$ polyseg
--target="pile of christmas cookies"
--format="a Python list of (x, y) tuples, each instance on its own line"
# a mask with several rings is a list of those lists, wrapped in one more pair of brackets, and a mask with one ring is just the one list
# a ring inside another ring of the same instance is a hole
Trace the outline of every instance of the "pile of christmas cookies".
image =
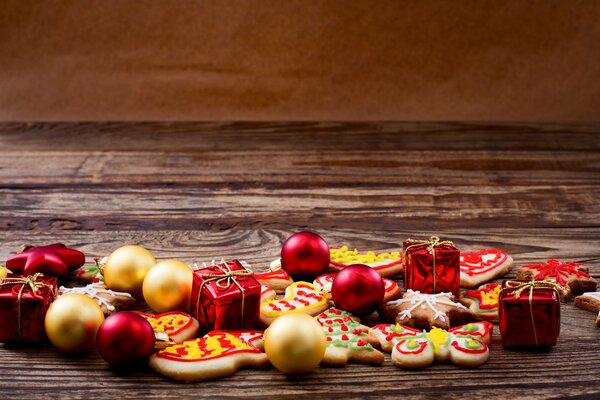
[[(452, 242), (433, 236), (425, 240), (406, 240), (397, 251), (361, 252), (348, 246), (330, 247), (318, 234), (301, 231), (288, 238), (281, 249), (281, 258), (272, 262), (268, 272), (255, 272), (249, 263), (237, 260), (223, 260), (191, 266), (177, 260), (157, 261), (151, 252), (137, 245), (123, 246), (104, 258), (86, 266), (84, 253), (60, 244), (23, 248), (0, 269), (0, 342), (31, 344), (51, 344), (62, 352), (84, 352), (96, 349), (110, 365), (130, 365), (147, 360), (152, 368), (166, 377), (189, 382), (228, 377), (240, 368), (268, 368), (272, 366), (285, 373), (307, 373), (319, 366), (341, 367), (349, 363), (380, 365), (385, 362), (384, 352), (390, 353), (392, 363), (400, 368), (424, 368), (435, 362), (447, 362), (462, 367), (475, 367), (487, 362), (493, 328), (498, 323), (503, 347), (555, 346), (560, 332), (560, 304), (575, 296), (575, 305), (600, 313), (600, 292), (595, 292), (597, 284), (582, 264), (551, 259), (541, 264), (522, 265), (516, 272), (516, 279), (490, 284), (511, 270), (514, 260), (503, 250), (491, 249), (461, 253)], [(87, 285), (74, 287), (58, 286), (61, 280), (72, 282), (72, 278)], [(150, 308), (151, 312), (130, 311)], [(403, 290), (397, 282), (402, 276)]]

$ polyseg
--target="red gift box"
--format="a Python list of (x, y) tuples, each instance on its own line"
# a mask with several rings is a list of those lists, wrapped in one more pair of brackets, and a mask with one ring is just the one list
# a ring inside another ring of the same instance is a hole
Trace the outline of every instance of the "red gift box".
[(504, 281), (499, 298), (499, 325), (503, 347), (530, 346), (552, 346), (556, 344), (560, 330), (560, 302), (559, 289), (554, 282), (544, 281)]
[(233, 260), (194, 271), (193, 277), (191, 313), (199, 322), (203, 332), (215, 330), (255, 329), (258, 325), (259, 319), (261, 284), (251, 275), (252, 271), (248, 270), (237, 260)]
[(43, 344), (47, 342), (44, 325), (45, 316), (49, 306), (55, 298), (57, 291), (57, 279), (53, 277), (45, 277), (41, 274), (37, 273), (26, 277), (21, 275), (11, 274), (0, 280), (0, 342), (14, 342)]
[(409, 239), (403, 243), (404, 280), (406, 289), (410, 289), (427, 294), (432, 294), (445, 292), (449, 292), (458, 298), (460, 295), (460, 251), (454, 247), (453, 243), (449, 241), (440, 241), (438, 237), (433, 236), (428, 240), (415, 240)]

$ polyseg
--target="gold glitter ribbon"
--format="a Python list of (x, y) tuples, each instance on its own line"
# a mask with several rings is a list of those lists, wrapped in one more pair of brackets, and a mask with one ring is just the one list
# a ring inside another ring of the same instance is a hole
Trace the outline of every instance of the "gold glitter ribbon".
[(240, 328), (243, 324), (243, 320), (245, 305), (245, 292), (241, 284), (238, 282), (236, 277), (245, 276), (251, 276), (254, 272), (250, 269), (242, 266), (243, 270), (231, 270), (227, 262), (220, 263), (222, 264), (210, 266), (220, 270), (223, 274), (215, 274), (203, 273), (199, 275), (203, 278), (203, 282), (199, 289), (197, 301), (197, 310), (200, 309), (200, 302), (203, 288), (209, 283), (214, 281), (217, 287), (222, 290), (226, 290), (230, 288), (231, 284), (235, 284), (239, 289), (242, 295), (241, 307), (242, 307), (240, 319)]
[(559, 298), (563, 292), (564, 288), (555, 282), (549, 281), (537, 281), (533, 280), (529, 282), (506, 281), (506, 286), (500, 292), (511, 292), (515, 299), (518, 299), (525, 290), (529, 289), (529, 297), (528, 295), (530, 317), (534, 335), (535, 345), (538, 346), (539, 344), (534, 315), (533, 310), (533, 305), (532, 301), (533, 297), (533, 291), (536, 289), (549, 289), (554, 290)]
[(430, 253), (432, 257), (433, 277), (433, 292), (436, 293), (436, 248), (439, 247), (445, 249), (450, 249), (455, 247), (452, 241), (442, 241), (436, 236), (432, 236), (427, 240), (420, 240), (408, 239), (406, 242), (409, 244), (403, 252), (402, 258), (404, 265), (404, 269), (408, 268), (409, 261), (408, 258), (410, 257), (409, 250), (415, 250), (426, 249)]
[(53, 286), (44, 282), (37, 282), (38, 277), (43, 279), (44, 275), (40, 273), (21, 278), (14, 278), (12, 277), (0, 279), (0, 286), (21, 285), (17, 297), (17, 313), (18, 327), (19, 341), (22, 342), (22, 328), (21, 305), (22, 295), (26, 288), (30, 288), (32, 295), (37, 295), (38, 289), (45, 287), (48, 288), (54, 299), (55, 295)]

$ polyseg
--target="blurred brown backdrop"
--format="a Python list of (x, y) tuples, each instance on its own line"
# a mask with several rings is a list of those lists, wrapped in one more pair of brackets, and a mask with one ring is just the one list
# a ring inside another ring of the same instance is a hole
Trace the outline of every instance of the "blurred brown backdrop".
[(600, 1), (364, 1), (225, 1), (203, 2), (179, 1), (41, 1), (5, 0), (0, 3), (0, 120), (193, 120), (471, 120), (506, 121), (587, 121), (600, 119)]

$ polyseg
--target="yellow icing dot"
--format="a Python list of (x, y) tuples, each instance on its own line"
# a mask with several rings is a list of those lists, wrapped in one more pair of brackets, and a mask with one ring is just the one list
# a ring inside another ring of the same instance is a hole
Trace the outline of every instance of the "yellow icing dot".
[(428, 339), (433, 343), (434, 347), (434, 351), (436, 355), (439, 355), (439, 347), (445, 345), (447, 342), (448, 336), (448, 332), (442, 329), (434, 327), (427, 334)]
[(0, 265), (0, 279), (4, 278), (7, 274), (7, 270), (4, 266)]

